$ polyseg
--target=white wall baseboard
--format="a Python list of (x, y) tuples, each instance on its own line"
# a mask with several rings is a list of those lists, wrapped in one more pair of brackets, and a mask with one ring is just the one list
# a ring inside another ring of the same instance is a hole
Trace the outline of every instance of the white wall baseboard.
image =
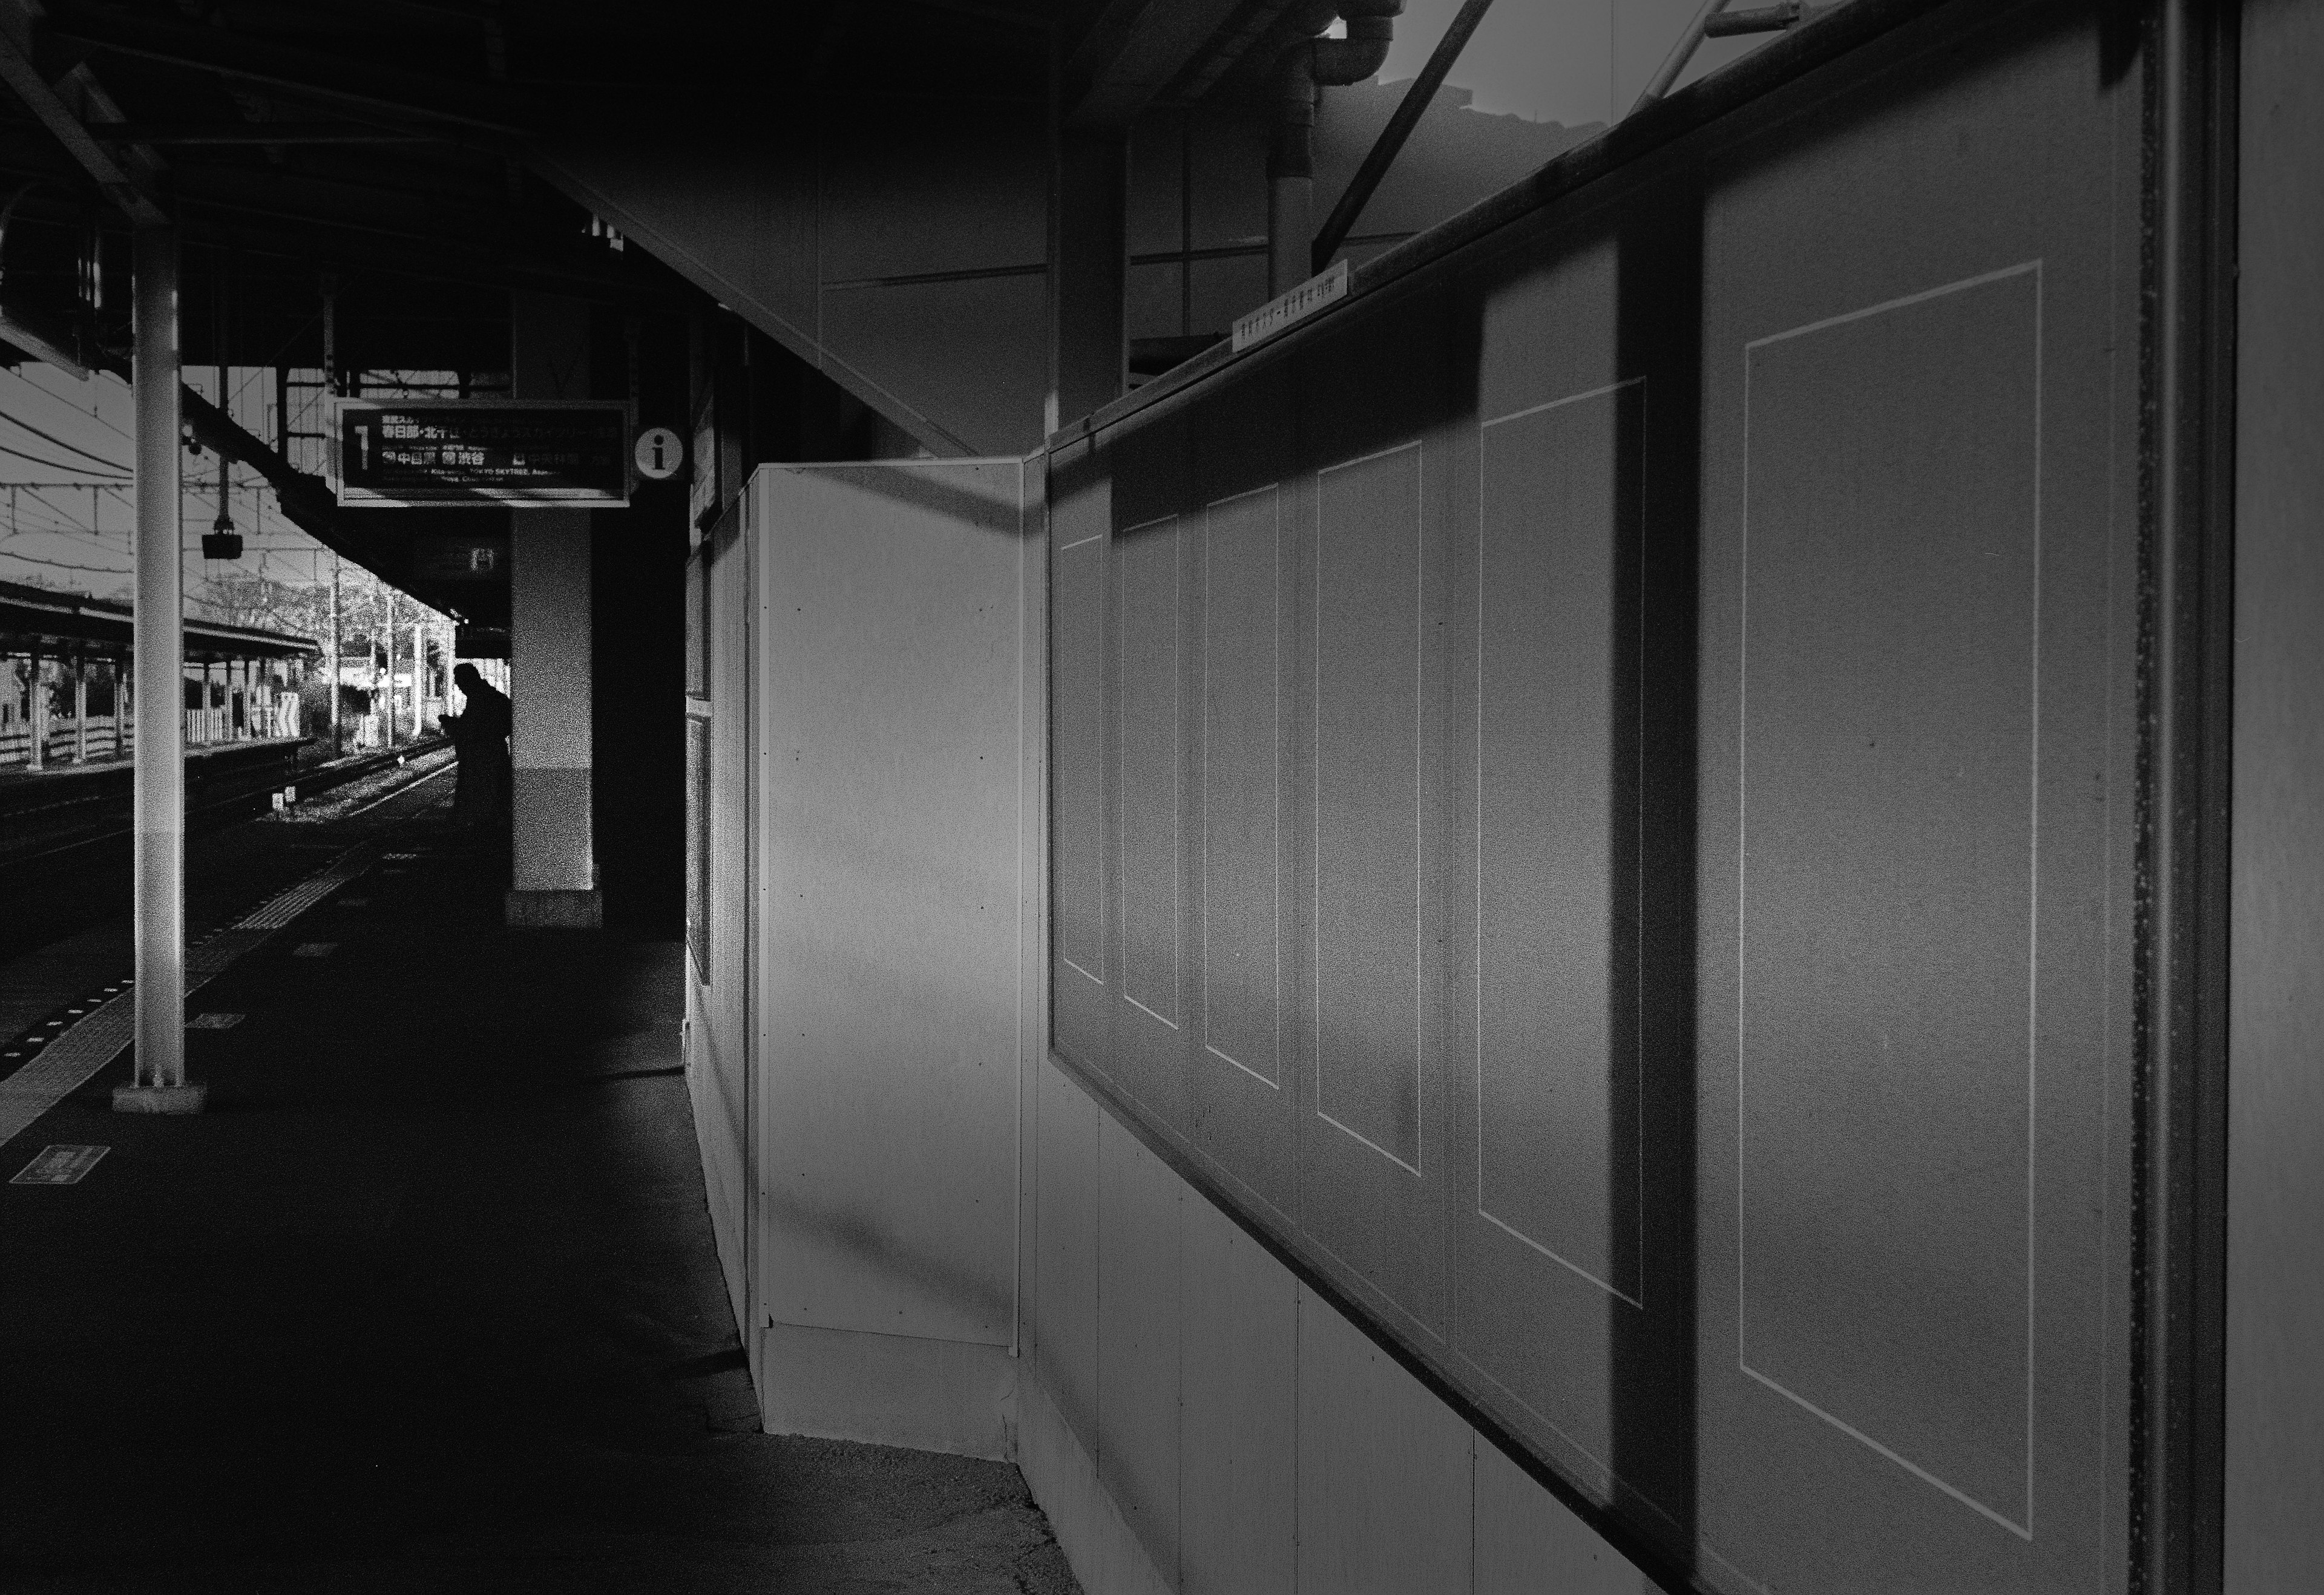
[(998, 1460), (1010, 1459), (1010, 1425), (1017, 1368), (1005, 1347), (776, 1323), (760, 1329), (759, 1402), (766, 1432), (864, 1442)]
[(1172, 1586), (1165, 1580), (1101, 1481), (1094, 1463), (1027, 1363), (1017, 1388), (1017, 1462), (1086, 1595), (1169, 1595)]

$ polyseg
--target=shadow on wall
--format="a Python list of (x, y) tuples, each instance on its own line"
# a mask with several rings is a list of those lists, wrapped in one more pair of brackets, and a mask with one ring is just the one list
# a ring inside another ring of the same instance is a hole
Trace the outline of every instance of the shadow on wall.
[[(1546, 1451), (1585, 1478), (1603, 1469), (1628, 1521), (1651, 1528), (1665, 1558), (1691, 1563), (1696, 1540), (1694, 926), (1696, 607), (1703, 198), (1692, 179), (1642, 189), (1571, 243), (1554, 272), (1514, 251), (1376, 300), (1053, 461), (1057, 549), (1107, 549), (1101, 585), (1058, 567), (1056, 863), (1058, 939), (1080, 962), (1053, 963), (1057, 1049), (1109, 1105), (1176, 1150), (1249, 1222), (1279, 1233), (1326, 1296), (1401, 1347), (1406, 1363), (1517, 1455)], [(1486, 715), (1468, 687), (1514, 668), (1509, 693), (1561, 719), (1551, 742)], [(1514, 1399), (1481, 1405), (1432, 1366), (1457, 1323), (1459, 1358)], [(1552, 996), (1518, 973), (1616, 953)], [(1110, 497), (1111, 540), (1092, 543), (1070, 505)], [(1593, 891), (1579, 945), (1542, 904), (1566, 904)], [(1102, 679), (1103, 713), (1072, 702), (1070, 675)], [(1497, 995), (1482, 1003), (1457, 995), (1473, 977)]]

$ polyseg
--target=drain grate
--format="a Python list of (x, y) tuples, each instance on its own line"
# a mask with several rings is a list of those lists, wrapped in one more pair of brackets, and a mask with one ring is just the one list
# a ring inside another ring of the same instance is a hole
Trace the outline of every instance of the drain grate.
[(52, 1145), (46, 1148), (9, 1182), (13, 1185), (67, 1185), (76, 1184), (110, 1150), (107, 1146), (77, 1145)]

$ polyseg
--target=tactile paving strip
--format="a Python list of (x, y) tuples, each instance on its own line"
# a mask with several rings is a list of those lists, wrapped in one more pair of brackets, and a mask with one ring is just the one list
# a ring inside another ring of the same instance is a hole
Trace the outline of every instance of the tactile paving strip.
[[(113, 1062), (134, 1039), (135, 1006), (134, 987), (94, 1008), (50, 1043), (41, 1056), (0, 1080), (0, 1145), (4, 1145)], [(210, 935), (186, 950), (183, 989), (188, 997), (301, 913), (362, 872), (375, 858), (379, 844), (366, 842), (348, 850), (320, 871), (282, 892), (231, 927)]]
[(85, 1084), (132, 1043), (134, 1034), (134, 991), (115, 997), (83, 1018), (47, 1047), (42, 1056), (0, 1081), (0, 1145), (5, 1145), (59, 1102)]
[(324, 870), (280, 894), (235, 924), (235, 930), (263, 931), (278, 930), (362, 872), (373, 862), (377, 844), (365, 843), (349, 850)]

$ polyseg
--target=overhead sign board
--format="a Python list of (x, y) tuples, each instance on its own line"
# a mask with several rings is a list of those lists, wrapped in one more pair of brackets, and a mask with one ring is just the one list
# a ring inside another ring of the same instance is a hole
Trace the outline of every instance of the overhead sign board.
[(349, 401), (337, 405), (337, 496), (344, 507), (392, 507), (496, 504), (562, 508), (622, 507), (629, 502), (631, 420), (627, 405), (620, 401)]

